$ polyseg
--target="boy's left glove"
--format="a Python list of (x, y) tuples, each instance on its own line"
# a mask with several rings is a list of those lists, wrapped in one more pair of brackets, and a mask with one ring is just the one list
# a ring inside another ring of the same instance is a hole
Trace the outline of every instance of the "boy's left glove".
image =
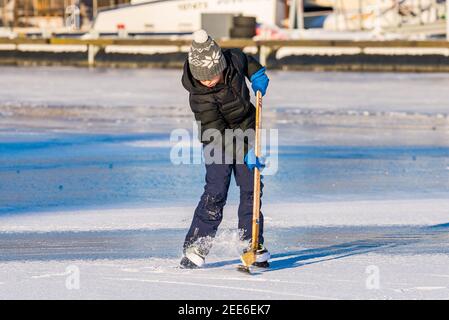
[(244, 161), (247, 166), (250, 170), (253, 170), (254, 168), (258, 168), (260, 172), (265, 166), (265, 159), (262, 157), (256, 157), (254, 149), (250, 149), (246, 155), (244, 159)]
[(266, 69), (263, 67), (260, 69), (255, 73), (251, 76), (250, 80), (252, 84), (252, 90), (253, 88), (255, 94), (257, 94), (257, 91), (261, 91), (263, 97), (265, 95), (267, 87), (268, 87), (269, 79), (265, 73)]

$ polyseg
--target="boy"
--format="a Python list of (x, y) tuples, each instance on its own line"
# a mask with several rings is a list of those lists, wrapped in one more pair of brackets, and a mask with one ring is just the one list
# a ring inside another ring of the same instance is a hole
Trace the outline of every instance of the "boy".
[[(222, 50), (214, 40), (203, 29), (194, 33), (194, 37), (187, 61), (185, 62), (182, 83), (184, 87), (189, 93), (190, 106), (196, 120), (201, 124), (201, 141), (204, 147), (212, 142), (203, 135), (207, 130), (212, 129), (221, 134), (223, 139), (213, 140), (217, 147), (224, 141), (224, 133), (226, 129), (254, 131), (255, 125), (255, 107), (251, 104), (249, 91), (246, 85), (245, 77), (251, 80), (254, 92), (260, 91), (264, 96), (269, 80), (265, 73), (265, 69), (253, 58), (245, 54), (239, 49)], [(244, 161), (237, 155), (235, 146), (232, 147), (233, 157), (231, 161), (223, 161), (219, 163), (209, 163), (206, 159), (206, 183), (203, 194), (194, 214), (193, 221), (184, 241), (184, 255), (181, 261), (181, 266), (185, 268), (197, 268), (202, 266), (211, 247), (212, 240), (222, 219), (223, 208), (226, 202), (228, 190), (232, 173), (234, 174), (237, 184), (240, 188), (240, 203), (238, 211), (239, 222), (238, 226), (241, 233), (241, 240), (251, 243), (252, 219), (254, 180), (254, 167), (262, 168), (259, 160), (255, 157), (253, 149), (248, 151), (247, 142), (243, 151), (245, 155)], [(263, 216), (260, 212), (260, 219), (259, 248), (257, 252), (257, 265), (262, 266), (266, 265), (270, 255), (263, 245)]]

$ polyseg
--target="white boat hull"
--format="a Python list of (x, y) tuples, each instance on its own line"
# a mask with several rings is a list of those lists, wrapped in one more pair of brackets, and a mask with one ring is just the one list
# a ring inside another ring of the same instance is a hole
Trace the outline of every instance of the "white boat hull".
[(201, 28), (201, 13), (227, 13), (240, 14), (257, 17), (257, 22), (272, 25), (280, 25), (284, 15), (284, 1), (278, 0), (205, 0), (200, 1), (184, 0), (158, 0), (154, 1), (134, 1), (129, 5), (99, 12), (93, 26), (94, 30), (101, 33), (116, 33), (119, 27), (125, 29), (129, 33), (170, 34), (187, 34), (192, 32)]

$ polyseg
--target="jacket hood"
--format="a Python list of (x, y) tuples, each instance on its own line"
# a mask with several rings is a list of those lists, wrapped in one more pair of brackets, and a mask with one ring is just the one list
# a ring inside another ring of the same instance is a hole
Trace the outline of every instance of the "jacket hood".
[[(218, 85), (212, 88), (209, 88), (203, 85), (197, 80), (192, 76), (187, 58), (184, 64), (182, 79), (182, 83), (184, 88), (191, 93), (196, 94), (208, 94), (212, 93), (217, 92), (222, 88)], [(223, 49), (223, 54), (227, 62), (227, 68), (223, 71), (226, 72), (230, 66), (230, 60), (226, 51)]]

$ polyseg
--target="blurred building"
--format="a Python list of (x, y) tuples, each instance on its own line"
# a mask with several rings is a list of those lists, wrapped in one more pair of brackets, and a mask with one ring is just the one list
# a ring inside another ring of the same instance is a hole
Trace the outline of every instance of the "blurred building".
[(51, 28), (49, 29), (61, 28), (65, 26), (65, 20), (68, 14), (67, 9), (71, 6), (76, 6), (79, 10), (81, 26), (88, 27), (97, 11), (102, 9), (114, 7), (120, 5), (129, 3), (130, 0), (0, 0), (0, 25), (9, 27), (34, 28)]

